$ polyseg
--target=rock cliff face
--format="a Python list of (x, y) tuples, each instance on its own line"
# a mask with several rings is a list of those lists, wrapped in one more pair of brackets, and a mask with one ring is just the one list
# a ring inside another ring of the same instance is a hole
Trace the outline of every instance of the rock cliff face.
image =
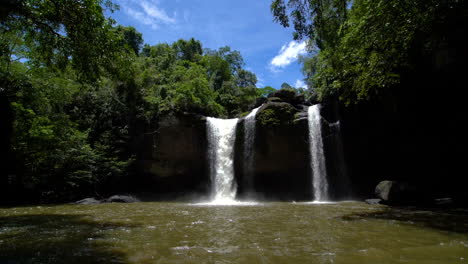
[[(242, 140), (237, 140), (236, 145), (236, 157), (235, 162), (236, 170), (236, 176), (240, 187), (237, 194), (241, 197), (247, 197), (251, 196), (261, 199), (298, 200), (306, 200), (311, 198), (311, 184), (309, 162), (307, 111), (305, 106), (299, 106), (297, 108), (290, 104), (283, 102), (268, 102), (259, 109), (256, 118), (256, 131), (254, 148), (254, 165), (250, 180), (254, 193), (248, 193), (245, 183), (249, 181), (244, 174), (243, 168), (244, 162)], [(242, 139), (243, 127), (242, 122), (239, 127), (238, 139)]]
[[(306, 103), (302, 97), (295, 96), (295, 94), (287, 91), (279, 91), (271, 95), (260, 108), (256, 116), (256, 130), (254, 148), (254, 167), (249, 180), (243, 171), (244, 157), (242, 150), (244, 141), (242, 141), (244, 130), (243, 121), (239, 124), (236, 144), (235, 167), (236, 177), (239, 184), (238, 194), (239, 198), (249, 198), (283, 200), (309, 200), (311, 196), (310, 157), (309, 153), (308, 138), (307, 108)], [(246, 188), (249, 181), (250, 189)]]
[(207, 193), (210, 183), (207, 160), (207, 151), (206, 118), (198, 115), (184, 114), (178, 115), (171, 115), (163, 117), (155, 128), (147, 130), (143, 137), (143, 149), (138, 160), (139, 176), (142, 180), (142, 188), (144, 191), (163, 195), (167, 195), (171, 198), (192, 193)]
[[(291, 91), (280, 90), (259, 103), (260, 108), (257, 112), (255, 126), (255, 140), (253, 146), (253, 170), (247, 173), (245, 169), (247, 163), (244, 151), (245, 120), (241, 118), (238, 124), (236, 134), (234, 165), (236, 182), (238, 187), (236, 198), (299, 201), (312, 199), (312, 178), (307, 111), (310, 103)], [(147, 130), (142, 137), (142, 150), (138, 159), (139, 177), (143, 190), (171, 198), (192, 193), (205, 196), (209, 194), (211, 181), (207, 156), (208, 148), (206, 122), (206, 118), (198, 115), (187, 114), (183, 115), (171, 115), (161, 118), (156, 127)], [(346, 167), (338, 120), (338, 114), (331, 104), (323, 107), (322, 131), (328, 178), (330, 185), (330, 198), (335, 199), (344, 199), (350, 196), (350, 184), (346, 177)]]

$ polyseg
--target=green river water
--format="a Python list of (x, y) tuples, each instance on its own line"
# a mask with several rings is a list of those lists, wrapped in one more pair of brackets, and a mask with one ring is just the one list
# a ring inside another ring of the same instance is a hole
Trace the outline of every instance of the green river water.
[(377, 264), (392, 263), (468, 263), (468, 212), (459, 210), (437, 211), (414, 209), (392, 209), (382, 206), (374, 206), (358, 202), (346, 202), (334, 204), (286, 203), (266, 203), (226, 206), (216, 206), (180, 203), (144, 203), (122, 204), (39, 206), (30, 207), (0, 208), (0, 263), (198, 263), (373, 263)]

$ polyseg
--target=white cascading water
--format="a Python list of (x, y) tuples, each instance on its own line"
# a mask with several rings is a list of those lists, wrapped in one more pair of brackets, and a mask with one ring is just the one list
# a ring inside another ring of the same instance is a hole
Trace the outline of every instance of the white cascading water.
[(253, 186), (252, 181), (254, 165), (254, 159), (255, 155), (254, 154), (255, 132), (256, 120), (255, 118), (257, 113), (261, 106), (254, 109), (245, 117), (244, 122), (244, 139), (243, 146), (244, 165), (243, 163), (244, 169), (244, 180), (247, 192), (252, 191)]
[(312, 177), (313, 190), (313, 194), (315, 201), (319, 202), (328, 200), (328, 184), (326, 170), (326, 166), (324, 154), (322, 137), (321, 128), (321, 123), (320, 106), (319, 104), (308, 107), (308, 114), (309, 138), (311, 160), (311, 166), (313, 178)]
[(217, 203), (221, 204), (234, 202), (236, 194), (237, 185), (234, 178), (234, 148), (236, 133), (236, 128), (238, 119), (221, 119), (208, 117), (207, 120), (208, 145), (210, 168), (210, 174), (212, 182), (212, 192), (213, 198), (212, 203)]

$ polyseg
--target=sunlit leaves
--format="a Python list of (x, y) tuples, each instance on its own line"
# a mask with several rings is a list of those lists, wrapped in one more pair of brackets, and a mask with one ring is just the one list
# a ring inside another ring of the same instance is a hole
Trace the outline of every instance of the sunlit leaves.
[[(434, 34), (435, 30), (434, 25), (445, 22), (450, 6), (463, 5), (456, 1), (446, 1), (442, 2), (434, 0), (396, 1), (384, 1), (356, 0), (343, 19), (322, 20), (324, 23), (320, 28), (309, 20), (315, 27), (315, 31), (323, 29), (321, 35), (330, 45), (323, 45), (318, 55), (304, 60), (304, 72), (309, 79), (308, 84), (321, 99), (331, 96), (337, 96), (347, 104), (369, 99), (379, 96), (400, 83), (401, 79), (401, 73), (411, 71), (414, 64), (411, 57), (415, 54), (430, 50), (433, 46), (430, 36)], [(339, 25), (339, 33), (334, 35), (332, 29)], [(309, 34), (311, 38), (316, 36)]]

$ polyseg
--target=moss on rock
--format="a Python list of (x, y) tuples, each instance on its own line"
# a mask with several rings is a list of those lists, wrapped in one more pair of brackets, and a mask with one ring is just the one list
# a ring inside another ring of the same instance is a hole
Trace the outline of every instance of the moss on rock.
[(256, 117), (259, 125), (264, 126), (271, 127), (283, 125), (288, 125), (293, 123), (294, 116), (297, 111), (293, 106), (287, 103), (271, 102), (264, 105), (260, 110)]
[(269, 97), (267, 100), (267, 102), (282, 102), (282, 99), (278, 97)]
[(268, 97), (270, 98), (275, 97), (279, 98), (283, 101), (286, 102), (291, 103), (295, 102), (296, 95), (297, 95), (295, 90), (293, 89), (281, 89), (273, 93), (271, 93)]

